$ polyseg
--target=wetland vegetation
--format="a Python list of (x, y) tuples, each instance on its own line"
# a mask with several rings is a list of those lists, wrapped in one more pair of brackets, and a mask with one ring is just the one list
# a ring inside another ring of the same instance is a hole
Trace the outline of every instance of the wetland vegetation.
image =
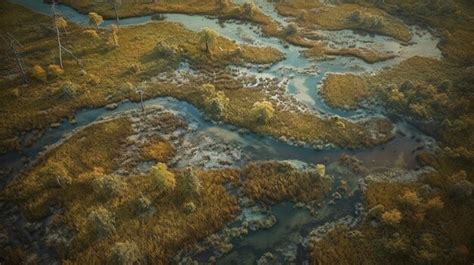
[(74, 1), (11, 0), (0, 2), (0, 198), (0, 264), (466, 264), (474, 262), (473, 198), (474, 126), (473, 103), (474, 65), (474, 5), (468, 0), (431, 1), (301, 0), (170, 0)]

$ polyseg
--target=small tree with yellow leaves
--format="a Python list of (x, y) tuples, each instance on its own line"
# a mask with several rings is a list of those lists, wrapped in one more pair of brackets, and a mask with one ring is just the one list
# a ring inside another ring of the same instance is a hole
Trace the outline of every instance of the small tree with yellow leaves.
[(103, 17), (98, 14), (95, 12), (91, 12), (88, 14), (89, 18), (89, 24), (95, 27), (97, 32), (98, 30), (99, 32), (99, 27), (103, 22)]
[(256, 122), (266, 124), (274, 115), (275, 110), (271, 102), (267, 101), (263, 101), (254, 103), (252, 110), (251, 108), (251, 113), (252, 117)]
[(169, 192), (170, 191), (174, 190), (176, 186), (176, 181), (175, 174), (169, 171), (167, 165), (163, 163), (157, 163), (156, 165), (152, 167), (150, 174), (151, 179), (152, 177), (153, 187), (154, 189), (158, 189)]

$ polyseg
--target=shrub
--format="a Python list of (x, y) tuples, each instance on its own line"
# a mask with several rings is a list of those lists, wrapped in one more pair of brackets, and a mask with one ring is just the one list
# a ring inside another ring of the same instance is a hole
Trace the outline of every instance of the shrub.
[(47, 74), (45, 70), (40, 66), (38, 65), (34, 65), (32, 69), (32, 76), (36, 79), (40, 81), (45, 82), (47, 81)]
[(253, 2), (247, 2), (241, 7), (243, 8), (242, 11), (243, 16), (248, 19), (252, 18), (253, 16), (259, 12), (259, 10), (255, 3)]
[(152, 214), (154, 210), (153, 208), (150, 200), (142, 195), (136, 199), (134, 203), (135, 212), (138, 216), (142, 217), (147, 216)]
[(195, 204), (192, 202), (188, 202), (183, 205), (183, 207), (185, 212), (189, 214), (195, 212), (196, 208)]
[(55, 25), (60, 29), (66, 30), (66, 29), (68, 25), (67, 21), (62, 17), (57, 17), (55, 20)]
[(415, 208), (419, 206), (421, 202), (421, 200), (415, 191), (413, 191), (407, 190), (409, 191), (405, 191), (403, 195), (401, 196), (400, 201), (405, 205), (412, 208)]
[(317, 164), (315, 168), (316, 172), (320, 177), (324, 177), (325, 175), (326, 168), (325, 165), (321, 164)]
[(192, 169), (192, 168), (187, 167), (185, 170), (182, 174), (181, 178), (180, 189), (182, 193), (186, 196), (197, 196), (200, 194), (202, 186), (200, 180), (196, 175)]
[(440, 197), (438, 196), (437, 196), (428, 200), (425, 205), (427, 209), (431, 210), (431, 209), (435, 210), (444, 208), (444, 203)]
[(124, 241), (126, 242), (119, 242), (115, 243), (111, 249), (111, 253), (108, 260), (108, 264), (115, 265), (131, 265), (140, 264), (141, 255), (139, 250), (137, 246), (134, 242)]
[(210, 84), (203, 84), (201, 87), (202, 92), (205, 98), (210, 98), (214, 97), (216, 93), (216, 89), (215, 89), (214, 85)]
[(97, 31), (89, 29), (88, 30), (84, 30), (83, 33), (84, 33), (90, 37), (94, 39), (98, 39), (99, 37), (98, 33), (97, 32)]
[(348, 22), (351, 23), (360, 23), (361, 21), (361, 14), (359, 10), (356, 10), (351, 13), (351, 14), (347, 19)]
[(153, 188), (165, 191), (171, 191), (175, 189), (176, 185), (176, 179), (174, 174), (168, 170), (167, 165), (163, 163), (158, 163), (151, 169), (150, 176), (153, 181)]
[(111, 213), (105, 208), (99, 207), (99, 208), (91, 210), (88, 216), (88, 225), (90, 232), (100, 239), (105, 237), (116, 232), (115, 226), (115, 222), (113, 217)]
[(212, 55), (212, 52), (213, 48), (217, 43), (217, 38), (218, 34), (213, 30), (209, 28), (206, 27), (201, 30), (198, 34), (199, 38), (199, 42), (204, 51), (206, 51), (207, 54)]
[(251, 114), (254, 120), (260, 123), (267, 123), (273, 116), (275, 111), (271, 102), (267, 101), (262, 101), (260, 102), (256, 102), (253, 106), (252, 111), (251, 109)]
[(51, 76), (56, 77), (61, 76), (64, 72), (64, 70), (58, 65), (52, 64), (48, 66), (48, 72)]
[(389, 211), (385, 211), (382, 215), (382, 220), (385, 224), (394, 226), (400, 223), (402, 218), (401, 212), (397, 209), (393, 209)]
[(92, 25), (98, 30), (101, 23), (102, 24), (103, 22), (103, 17), (98, 14), (95, 12), (91, 12), (88, 14), (89, 18), (89, 24)]
[(224, 92), (220, 91), (215, 94), (215, 96), (206, 100), (206, 108), (208, 112), (211, 116), (218, 117), (222, 116), (224, 113), (227, 106), (229, 102), (229, 98), (227, 98)]
[(288, 36), (294, 35), (298, 32), (298, 28), (296, 24), (294, 23), (289, 23), (287, 27), (285, 29), (285, 34)]
[(449, 193), (452, 198), (456, 200), (463, 200), (467, 199), (472, 196), (473, 186), (473, 185), (470, 181), (464, 180), (462, 180), (458, 182), (451, 186)]
[(444, 92), (447, 92), (453, 89), (452, 88), (453, 85), (451, 80), (448, 79), (443, 81), (439, 84), (438, 89)]
[(380, 219), (380, 218), (385, 211), (385, 207), (383, 205), (379, 204), (370, 209), (367, 214), (367, 219)]
[(92, 181), (92, 185), (94, 192), (98, 194), (101, 198), (106, 198), (106, 199), (114, 197), (119, 196), (124, 192), (126, 184), (122, 181), (120, 177), (116, 176), (112, 176), (107, 175), (103, 176), (99, 176), (95, 179)]

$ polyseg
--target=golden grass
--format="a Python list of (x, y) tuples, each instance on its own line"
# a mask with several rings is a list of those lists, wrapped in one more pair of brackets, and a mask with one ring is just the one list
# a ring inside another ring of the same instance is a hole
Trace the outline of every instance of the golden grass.
[[(209, 171), (193, 170), (201, 184), (200, 195), (191, 197), (180, 187), (186, 185), (183, 171), (175, 170), (177, 188), (171, 191), (155, 190), (151, 177), (145, 176), (118, 177), (122, 183), (121, 188), (122, 192), (106, 197), (94, 188), (94, 181), (118, 169), (118, 158), (123, 150), (125, 140), (131, 131), (130, 121), (126, 117), (92, 125), (73, 136), (47, 155), (37, 166), (9, 186), (5, 194), (10, 199), (17, 200), (26, 212), (29, 218), (40, 219), (48, 214), (52, 214), (55, 224), (71, 228), (75, 236), (70, 247), (52, 245), (66, 264), (106, 264), (113, 243), (129, 241), (136, 243), (144, 260), (154, 264), (168, 264), (176, 254), (178, 250), (189, 246), (220, 228), (233, 218), (238, 209), (238, 204), (235, 198), (228, 194), (224, 186), (225, 183), (238, 181), (239, 171), (230, 169)], [(90, 229), (88, 217), (91, 210), (103, 208), (109, 211), (114, 218), (115, 232), (99, 239)], [(149, 200), (154, 211), (152, 215), (140, 217), (137, 211), (136, 202), (143, 196)], [(70, 177), (71, 181), (60, 186), (52, 185), (50, 176), (65, 176)], [(186, 212), (182, 205), (191, 201), (198, 207), (191, 213)], [(60, 212), (49, 212), (48, 207), (52, 205), (62, 208)]]
[[(341, 4), (333, 6), (325, 5), (317, 1), (312, 1), (297, 0), (289, 2), (277, 2), (276, 6), (279, 13), (284, 16), (291, 16), (297, 18), (297, 22), (304, 27), (312, 28), (317, 27), (330, 30), (338, 30), (347, 29), (362, 30), (392, 37), (406, 42), (410, 40), (412, 36), (407, 26), (400, 21), (381, 10), (373, 7), (367, 7), (355, 4)], [(374, 17), (380, 18), (384, 22), (384, 27), (371, 27), (361, 23), (350, 22), (348, 19), (354, 11), (359, 11), (361, 18)]]
[(364, 79), (359, 76), (351, 74), (340, 75), (334, 74), (329, 74), (325, 79), (320, 91), (322, 97), (330, 106), (339, 108), (350, 109), (354, 109), (358, 107), (361, 101), (368, 99), (368, 94), (369, 96), (367, 85)]
[[(427, 174), (419, 182), (408, 184), (386, 183), (369, 183), (365, 198), (366, 208), (370, 209), (378, 205), (384, 206), (385, 212), (397, 208), (401, 213), (401, 222), (394, 226), (380, 224), (376, 226), (370, 224), (374, 218), (367, 218), (357, 229), (355, 233), (343, 227), (338, 228), (324, 237), (321, 241), (317, 242), (312, 249), (313, 264), (378, 264), (382, 263), (393, 264), (420, 264), (424, 263), (437, 264), (455, 263), (460, 264), (468, 264), (473, 257), (472, 246), (472, 238), (474, 231), (470, 221), (474, 211), (471, 206), (472, 202), (472, 197), (462, 201), (454, 200), (449, 194), (453, 179), (449, 177), (458, 171), (460, 167), (468, 171), (466, 178), (472, 182), (473, 176), (471, 172), (472, 164), (460, 164), (441, 155), (437, 158), (440, 163), (435, 172)], [(430, 194), (422, 186), (428, 183), (432, 189), (438, 189)]]
[(260, 200), (278, 202), (285, 200), (290, 200), (302, 202), (307, 202), (322, 199), (330, 190), (330, 181), (319, 176), (316, 171), (312, 172), (301, 172), (288, 164), (276, 162), (265, 162), (263, 163), (252, 163), (245, 168), (243, 173), (244, 183), (243, 187), (246, 193), (254, 200)]
[[(45, 127), (65, 117), (72, 118), (75, 110), (85, 107), (98, 107), (127, 98), (137, 99), (137, 95), (132, 87), (126, 83), (135, 84), (161, 72), (175, 70), (181, 58), (187, 58), (197, 64), (238, 64), (243, 62), (262, 63), (266, 64), (281, 60), (281, 53), (273, 49), (243, 45), (239, 54), (233, 54), (211, 58), (199, 47), (197, 34), (176, 23), (155, 22), (133, 27), (122, 27), (118, 33), (120, 46), (116, 48), (108, 43), (110, 32), (103, 30), (99, 31), (100, 38), (92, 38), (87, 31), (73, 24), (69, 25), (68, 34), (63, 35), (63, 45), (74, 52), (81, 59), (82, 67), (78, 66), (72, 58), (65, 54), (65, 71), (62, 76), (46, 83), (33, 81), (26, 88), (3, 78), (0, 83), (1, 91), (0, 136), (2, 149), (6, 151), (16, 146), (16, 132)], [(57, 60), (55, 36), (49, 29), (51, 22), (48, 17), (31, 12), (21, 7), (2, 1), (0, 8), (7, 10), (0, 18), (0, 31), (10, 31), (25, 46), (23, 59), (28, 72), (33, 65), (46, 66)], [(176, 55), (169, 58), (161, 57), (154, 48), (160, 41), (175, 51)], [(219, 44), (224, 51), (238, 48), (236, 44), (227, 39), (219, 38)], [(72, 97), (64, 94), (67, 89), (74, 91)], [(11, 73), (11, 69), (2, 69), (5, 76)], [(140, 72), (133, 71), (134, 64), (140, 66)], [(85, 76), (81, 69), (86, 70)]]

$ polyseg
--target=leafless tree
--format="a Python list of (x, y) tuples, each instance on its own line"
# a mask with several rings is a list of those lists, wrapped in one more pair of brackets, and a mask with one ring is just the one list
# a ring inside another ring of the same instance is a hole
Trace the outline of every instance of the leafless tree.
[(17, 67), (22, 77), (25, 84), (28, 83), (28, 79), (26, 74), (20, 57), (20, 53), (18, 48), (23, 48), (23, 46), (14, 36), (7, 32), (6, 37), (2, 35), (2, 38), (9, 46), (12, 52), (12, 53), (15, 57)]
[(120, 22), (119, 19), (118, 10), (120, 6), (122, 3), (122, 1), (120, 0), (109, 0), (109, 2), (113, 7), (115, 13), (116, 19), (116, 23), (118, 27)]
[(54, 29), (56, 33), (59, 53), (59, 61), (61, 69), (64, 69), (62, 55), (63, 51), (64, 51), (71, 55), (76, 61), (79, 65), (81, 65), (80, 60), (68, 49), (63, 46), (61, 40), (61, 35), (60, 28), (63, 28), (64, 31), (67, 24), (66, 20), (60, 16), (59, 15), (56, 9), (56, 1), (53, 1), (52, 8), (53, 19), (53, 23)]

